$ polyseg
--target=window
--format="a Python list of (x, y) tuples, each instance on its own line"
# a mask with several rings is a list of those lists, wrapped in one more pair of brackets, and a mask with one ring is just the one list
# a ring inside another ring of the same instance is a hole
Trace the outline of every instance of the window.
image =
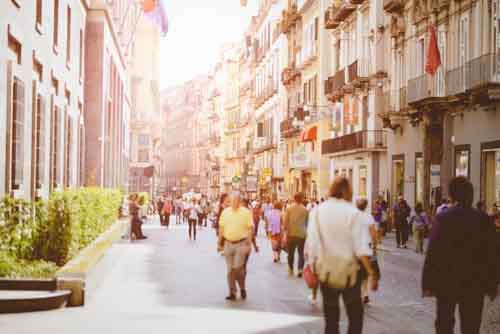
[(425, 58), (426, 60), (425, 53), (425, 40), (426, 39), (422, 38), (417, 41), (417, 76), (423, 75), (425, 70)]
[(79, 76), (81, 80), (83, 77), (83, 38), (84, 38), (82, 29), (80, 29), (79, 36)]
[(21, 56), (22, 47), (20, 43), (10, 34), (8, 36), (8, 46), (9, 50), (15, 54), (17, 64), (21, 64), (22, 59)]
[(71, 9), (68, 5), (67, 10), (67, 20), (66, 43), (66, 61), (68, 65), (71, 61), (71, 29), (72, 31), (71, 22), (72, 18), (71, 13)]
[(24, 151), (23, 142), (24, 131), (25, 87), (23, 82), (16, 77), (14, 77), (12, 87), (11, 113), (8, 118), (9, 128), (11, 132), (8, 138), (8, 150), (10, 154), (10, 162), (8, 158), (10, 165), (10, 190), (17, 190), (21, 187), (23, 180)]
[(71, 165), (72, 143), (72, 123), (71, 119), (69, 115), (69, 109), (67, 106), (65, 114), (65, 140), (64, 147), (65, 145), (64, 158), (64, 166), (65, 170), (64, 177), (64, 184), (66, 188), (70, 187), (71, 177), (70, 178), (71, 172)]
[(149, 145), (149, 136), (144, 134), (140, 134), (138, 137), (138, 141), (139, 145)]
[(138, 162), (149, 162), (149, 150), (145, 149), (142, 149), (138, 151)]
[(461, 145), (455, 147), (455, 176), (462, 176), (468, 178), (470, 177), (470, 145)]
[(57, 50), (58, 46), (59, 32), (59, 0), (54, 0), (54, 19), (53, 38), (53, 45), (56, 50)]
[(481, 173), (481, 199), (485, 201), (487, 208), (491, 209), (495, 203), (498, 207), (500, 204), (500, 141), (494, 141), (496, 142), (485, 143), (481, 145), (482, 150)]
[(36, 20), (35, 22), (37, 31), (41, 32), (40, 30), (42, 25), (43, 9), (43, 0), (36, 0), (36, 4), (35, 5), (36, 7), (35, 12), (36, 16)]
[(34, 169), (35, 173), (35, 189), (41, 189), (44, 180), (45, 160), (45, 101), (43, 97), (39, 93), (36, 98), (35, 119), (35, 135), (34, 133), (35, 141), (35, 160), (34, 158), (35, 165)]
[(359, 196), (362, 197), (367, 197), (368, 192), (367, 189), (367, 179), (368, 175), (367, 168), (366, 166), (360, 166), (359, 169)]
[(60, 110), (58, 106), (53, 105), (52, 111), (51, 124), (51, 163), (50, 184), (52, 190), (56, 189), (59, 185), (59, 138), (60, 132), (59, 128), (60, 114)]

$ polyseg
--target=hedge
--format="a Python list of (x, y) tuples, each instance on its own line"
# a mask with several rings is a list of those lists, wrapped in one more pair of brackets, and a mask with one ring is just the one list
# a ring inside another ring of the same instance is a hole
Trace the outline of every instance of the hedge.
[(63, 265), (100, 235), (116, 221), (122, 197), (120, 191), (98, 188), (79, 188), (53, 192), (48, 201), (29, 202), (24, 200), (7, 197), (0, 200), (0, 253), (7, 254), (4, 258), (13, 258), (19, 261), (44, 261), (54, 263), (59, 266)]

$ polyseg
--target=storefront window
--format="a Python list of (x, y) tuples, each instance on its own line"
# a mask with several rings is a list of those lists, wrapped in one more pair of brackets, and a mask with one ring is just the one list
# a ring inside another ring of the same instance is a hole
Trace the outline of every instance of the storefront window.
[(485, 200), (487, 208), (491, 208), (495, 203), (500, 204), (500, 148), (496, 149), (483, 151), (483, 199)]
[(360, 166), (359, 169), (359, 196), (362, 197), (367, 197), (367, 167), (365, 166)]
[(393, 195), (394, 199), (399, 194), (404, 194), (404, 158), (396, 158), (398, 159), (393, 159), (392, 174)]
[(416, 203), (423, 203), (424, 199), (424, 160), (421, 154), (417, 154), (415, 162), (415, 199)]
[(466, 146), (462, 146), (460, 147), (456, 147), (455, 152), (455, 176), (462, 176), (468, 178), (469, 178), (470, 174), (470, 168), (469, 170), (470, 162), (470, 147)]

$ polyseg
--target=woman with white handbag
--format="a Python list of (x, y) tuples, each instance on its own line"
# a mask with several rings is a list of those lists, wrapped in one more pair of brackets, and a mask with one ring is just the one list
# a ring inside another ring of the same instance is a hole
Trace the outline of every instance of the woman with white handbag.
[(361, 278), (358, 274), (360, 268), (359, 264), (363, 265), (371, 279), (372, 290), (376, 290), (378, 286), (378, 280), (371, 266), (370, 259), (373, 251), (365, 240), (360, 212), (352, 203), (352, 190), (348, 179), (338, 176), (330, 187), (329, 199), (318, 206), (314, 212), (308, 228), (308, 236), (306, 253), (320, 284), (321, 291), (323, 296), (323, 306), (326, 325), (325, 334), (340, 334), (339, 325), (340, 314), (339, 297), (342, 296), (349, 321), (349, 334), (361, 334), (363, 325), (363, 306), (361, 296)]

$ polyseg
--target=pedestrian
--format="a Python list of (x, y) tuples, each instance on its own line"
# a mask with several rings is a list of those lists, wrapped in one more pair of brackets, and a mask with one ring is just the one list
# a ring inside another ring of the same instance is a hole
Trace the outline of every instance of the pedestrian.
[(404, 247), (402, 248), (407, 248), (407, 243), (409, 235), (409, 226), (408, 219), (411, 213), (411, 209), (404, 198), (402, 194), (399, 194), (397, 203), (393, 206), (393, 218), (394, 224), (396, 231), (396, 236), (397, 248)]
[(380, 243), (384, 234), (385, 226), (385, 224), (383, 220), (384, 216), (384, 210), (382, 204), (382, 200), (380, 197), (375, 200), (373, 207), (372, 214), (376, 225), (377, 235), (377, 241)]
[(156, 212), (158, 213), (160, 221), (160, 225), (164, 226), (165, 224), (165, 217), (163, 212), (163, 208), (165, 204), (165, 202), (162, 196), (160, 196), (156, 202)]
[(209, 207), (206, 197), (202, 196), (202, 198), (200, 202), (200, 211), (199, 218), (201, 226), (203, 226), (207, 227), (207, 219), (208, 215)]
[[(361, 212), (360, 218), (362, 223), (363, 233), (363, 242), (368, 244), (368, 247), (372, 248), (373, 253), (372, 257), (376, 257), (377, 241), (377, 231), (376, 222), (373, 216), (366, 212), (368, 205), (368, 201), (365, 199), (359, 199), (355, 202), (357, 207)], [(364, 304), (368, 304), (370, 302), (369, 295), (369, 277), (363, 267), (361, 265), (360, 272), (362, 281), (361, 286), (362, 299)], [(370, 259), (371, 263), (375, 263), (374, 258)], [(377, 274), (377, 279), (379, 279)]]
[(300, 193), (295, 194), (293, 203), (286, 210), (283, 217), (284, 233), (288, 254), (288, 271), (290, 276), (294, 276), (294, 262), (295, 252), (297, 249), (298, 255), (298, 265), (297, 276), (302, 277), (304, 265), (304, 248), (306, 237), (306, 225), (308, 217), (308, 212), (303, 203), (303, 194)]
[(276, 263), (280, 262), (281, 246), (283, 234), (282, 236), (282, 205), (280, 201), (275, 201), (273, 208), (268, 211), (265, 217), (269, 240), (271, 241), (271, 246), (273, 253), (273, 262)]
[(378, 288), (378, 281), (370, 262), (370, 257), (373, 253), (368, 244), (364, 242), (363, 225), (360, 212), (352, 203), (352, 189), (348, 179), (344, 177), (337, 177), (331, 186), (329, 192), (329, 198), (313, 211), (312, 219), (308, 226), (307, 256), (313, 264), (313, 268), (318, 277), (323, 297), (323, 308), (326, 325), (325, 334), (339, 334), (340, 306), (339, 299), (342, 295), (349, 322), (348, 334), (361, 334), (363, 325), (363, 308), (361, 296), (361, 278), (359, 274), (360, 262), (370, 277), (372, 291)]
[(139, 197), (137, 193), (135, 193), (130, 196), (129, 205), (129, 212), (131, 216), (131, 234), (138, 240), (146, 239), (147, 237), (143, 234), (142, 229), (142, 225), (143, 223), (140, 217), (140, 212)]
[[(317, 296), (319, 288), (319, 286), (315, 286), (311, 288), (311, 294), (308, 298), (309, 301), (312, 306), (315, 306), (317, 303)], [(307, 254), (306, 253), (306, 249), (308, 249), (308, 242), (310, 242), (310, 240), (306, 235), (306, 240), (304, 250), (304, 256), (307, 266), (308, 264), (311, 268), (314, 264), (312, 260), (313, 259), (308, 258)], [(312, 223), (311, 220), (314, 215), (315, 215), (315, 211), (317, 207), (315, 206), (308, 210), (307, 229), (309, 229), (309, 225)]]
[(485, 295), (489, 295), (492, 300), (498, 295), (497, 287), (499, 283), (498, 270), (498, 256), (495, 252), (494, 227), (486, 215), (472, 208), (474, 193), (472, 184), (464, 177), (456, 177), (449, 183), (449, 192), (452, 204), (448, 209), (437, 215), (430, 238), (422, 276), (422, 289), (424, 297), (436, 297), (436, 306), (437, 318), (435, 324), (437, 334), (454, 334), (455, 322), (455, 310), (458, 304), (459, 310), (461, 333), (466, 334), (480, 334), (480, 329)]
[(259, 225), (263, 215), (263, 210), (261, 204), (258, 202), (257, 202), (252, 209), (252, 213), (254, 226), (254, 235), (258, 237)]
[(177, 198), (175, 202), (175, 210), (176, 220), (176, 224), (181, 224), (182, 222), (182, 211), (183, 213), (182, 203), (180, 199), (181, 198)]
[(436, 215), (438, 215), (448, 209), (450, 205), (449, 204), (449, 200), (447, 198), (443, 198), (441, 201), (440, 205), (437, 207), (436, 211)]
[(246, 272), (245, 265), (248, 256), (251, 251), (251, 247), (253, 235), (253, 228), (252, 215), (249, 210), (241, 206), (241, 200), (238, 193), (233, 193), (231, 196), (231, 206), (225, 209), (221, 215), (219, 225), (219, 249), (223, 248), (227, 266), (227, 277), (229, 289), (229, 294), (225, 299), (231, 301), (236, 300), (237, 284), (239, 285), (241, 299), (247, 299), (246, 280)]
[(481, 212), (487, 214), (487, 212), (486, 205), (484, 201), (481, 200), (476, 203), (476, 209)]
[(188, 225), (188, 234), (189, 240), (193, 240), (196, 241), (196, 236), (197, 224), (198, 216), (197, 209), (196, 200), (192, 199), (190, 204), (189, 202), (184, 208), (185, 212), (186, 217), (187, 215)]
[(416, 252), (420, 254), (424, 254), (424, 241), (427, 229), (429, 228), (430, 224), (427, 214), (425, 212), (421, 203), (417, 203), (415, 207), (415, 214), (411, 216), (410, 220), (410, 224), (413, 228), (413, 232), (414, 240), (416, 244)]
[(170, 200), (166, 200), (164, 204), (160, 211), (163, 217), (164, 224), (167, 228), (168, 230), (170, 222), (170, 217), (172, 213), (173, 208), (172, 204)]

